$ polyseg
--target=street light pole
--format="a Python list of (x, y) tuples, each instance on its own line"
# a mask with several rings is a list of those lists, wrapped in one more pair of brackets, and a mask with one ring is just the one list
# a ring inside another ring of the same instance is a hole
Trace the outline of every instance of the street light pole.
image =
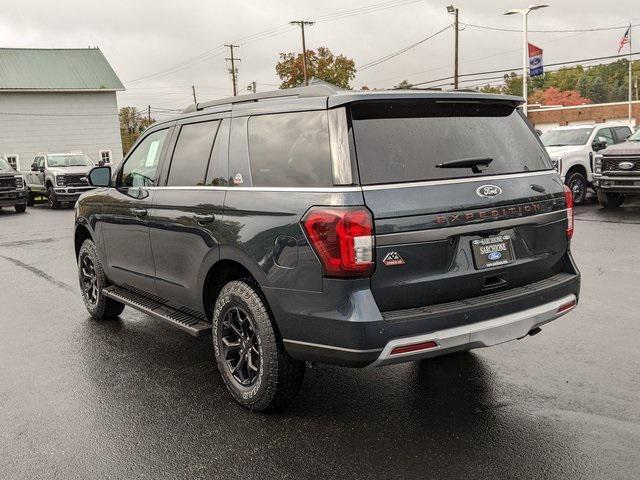
[(528, 109), (527, 107), (528, 99), (528, 84), (527, 82), (528, 76), (528, 14), (532, 11), (547, 7), (549, 6), (545, 4), (540, 4), (538, 5), (531, 5), (524, 9), (511, 9), (503, 14), (506, 15), (521, 14), (523, 17), (523, 54), (522, 77), (522, 86), (523, 96), (525, 101), (523, 105), (523, 112), (526, 117)]

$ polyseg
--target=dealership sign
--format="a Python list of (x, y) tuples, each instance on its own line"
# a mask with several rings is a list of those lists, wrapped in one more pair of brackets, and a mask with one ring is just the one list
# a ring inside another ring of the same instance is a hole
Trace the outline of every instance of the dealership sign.
[(529, 67), (529, 75), (532, 77), (539, 76), (543, 75), (543, 50), (540, 48), (530, 43), (528, 45)]

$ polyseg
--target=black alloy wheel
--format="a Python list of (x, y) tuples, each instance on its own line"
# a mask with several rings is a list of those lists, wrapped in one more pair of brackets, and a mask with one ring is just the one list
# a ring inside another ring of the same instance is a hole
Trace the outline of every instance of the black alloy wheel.
[(81, 287), (86, 300), (91, 306), (95, 306), (97, 304), (99, 297), (99, 291), (98, 280), (95, 267), (91, 258), (86, 254), (81, 257), (80, 263)]
[(259, 340), (253, 318), (245, 310), (239, 307), (233, 307), (227, 311), (222, 322), (222, 352), (227, 367), (234, 380), (244, 387), (250, 387), (255, 383), (260, 371), (261, 360)]
[(587, 181), (584, 175), (578, 172), (572, 172), (567, 179), (566, 183), (569, 188), (573, 193), (574, 201), (576, 205), (584, 203), (587, 193)]

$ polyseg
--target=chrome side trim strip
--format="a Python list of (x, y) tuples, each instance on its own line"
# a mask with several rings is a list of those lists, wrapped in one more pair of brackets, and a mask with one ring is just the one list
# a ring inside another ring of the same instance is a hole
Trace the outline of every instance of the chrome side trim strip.
[(280, 192), (321, 193), (344, 193), (391, 189), (411, 188), (425, 186), (453, 184), (495, 180), (504, 180), (515, 178), (544, 175), (557, 175), (556, 170), (547, 170), (549, 171), (530, 172), (502, 175), (491, 175), (479, 177), (460, 178), (445, 180), (439, 180), (405, 183), (399, 183), (365, 186), (339, 186), (318, 188), (312, 187), (244, 187), (236, 186), (232, 187), (224, 186), (210, 186), (206, 185), (192, 186), (160, 186), (138, 187), (149, 190), (167, 189), (180, 190), (206, 190), (229, 191), (247, 191)]
[(382, 348), (370, 349), (361, 350), (327, 345), (300, 341), (287, 339), (283, 339), (283, 343), (288, 343), (317, 348), (321, 348), (333, 350), (340, 351), (355, 353), (367, 353), (378, 352), (382, 351)]
[(369, 191), (403, 188), (410, 188), (437, 185), (441, 185), (476, 182), (480, 181), (503, 180), (526, 177), (544, 175), (558, 175), (556, 170), (545, 170), (547, 171), (526, 172), (513, 174), (497, 175), (489, 175), (478, 177), (470, 177), (441, 180), (432, 180), (416, 182), (362, 186), (363, 191)]
[(538, 225), (556, 222), (565, 220), (567, 217), (566, 209), (541, 214), (480, 223), (475, 223), (464, 225), (416, 231), (385, 234), (376, 236), (376, 246), (389, 246), (401, 244), (407, 244), (443, 240), (453, 236), (462, 235), (466, 233), (473, 233), (485, 230), (503, 229), (521, 225)]
[(341, 193), (362, 192), (361, 187), (328, 187), (324, 188), (302, 187), (237, 187), (215, 186), (154, 186), (150, 187), (139, 187), (148, 190), (188, 190), (197, 191), (201, 190), (224, 191), (247, 191), (270, 192), (285, 192), (308, 193)]

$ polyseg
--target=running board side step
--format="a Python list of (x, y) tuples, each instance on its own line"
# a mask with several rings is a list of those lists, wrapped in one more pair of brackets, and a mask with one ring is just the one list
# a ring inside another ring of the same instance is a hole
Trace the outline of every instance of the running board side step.
[(151, 298), (148, 296), (119, 287), (115, 286), (110, 286), (102, 290), (103, 295), (109, 298), (131, 307), (139, 311), (164, 321), (171, 325), (189, 333), (194, 336), (200, 336), (211, 332), (211, 324), (202, 317), (173, 308), (160, 298), (156, 297)]

